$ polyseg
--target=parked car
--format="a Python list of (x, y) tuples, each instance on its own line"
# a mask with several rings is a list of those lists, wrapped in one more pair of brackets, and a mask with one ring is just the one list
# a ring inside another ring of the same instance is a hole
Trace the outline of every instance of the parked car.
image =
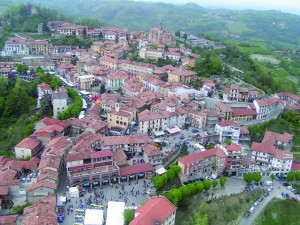
[(285, 186), (289, 186), (289, 183), (286, 182), (281, 185)]
[(258, 199), (258, 202), (262, 202), (264, 198), (265, 197), (262, 197)]
[(251, 207), (249, 210), (250, 214), (251, 213), (255, 210), (255, 207)]
[(264, 195), (264, 197), (267, 197), (269, 194), (269, 192), (266, 192)]
[(245, 213), (247, 214), (244, 215), (244, 218), (248, 218), (249, 217), (251, 213), (249, 211)]
[(27, 182), (31, 182), (31, 179), (28, 175), (27, 180)]
[(269, 187), (271, 188), (268, 188), (268, 192), (271, 192), (273, 189), (273, 187)]
[(253, 205), (253, 207), (256, 207), (259, 203), (257, 200)]
[(291, 199), (290, 195), (287, 193), (286, 194), (286, 199)]
[(26, 178), (24, 176), (21, 180), (22, 183), (25, 183), (26, 182)]
[(291, 200), (295, 202), (298, 202), (298, 199), (296, 197), (292, 197)]
[(283, 191), (281, 194), (283, 199), (286, 199), (286, 195)]
[(289, 190), (292, 190), (293, 189), (292, 186), (287, 186), (288, 191)]
[(36, 172), (34, 173), (33, 174), (33, 178), (37, 178), (38, 174)]

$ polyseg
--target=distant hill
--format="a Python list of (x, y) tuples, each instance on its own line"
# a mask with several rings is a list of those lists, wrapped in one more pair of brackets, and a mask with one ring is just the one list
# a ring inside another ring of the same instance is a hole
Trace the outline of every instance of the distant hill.
[[(31, 0), (30, 3), (56, 9), (64, 13), (73, 15), (77, 18), (86, 18), (84, 17), (96, 18), (106, 24), (136, 30), (145, 30), (153, 26), (157, 25), (162, 21), (165, 28), (172, 31), (183, 30), (195, 33), (202, 32), (224, 39), (239, 41), (248, 41), (261, 44), (271, 49), (282, 48), (288, 49), (300, 47), (300, 31), (299, 27), (300, 21), (300, 16), (276, 11), (259, 11), (251, 10), (237, 11), (221, 9), (207, 9), (199, 6), (193, 3), (188, 3), (184, 5), (177, 5), (162, 3), (157, 3), (121, 0)], [(0, 10), (13, 3), (24, 3), (24, 0), (0, 0)]]

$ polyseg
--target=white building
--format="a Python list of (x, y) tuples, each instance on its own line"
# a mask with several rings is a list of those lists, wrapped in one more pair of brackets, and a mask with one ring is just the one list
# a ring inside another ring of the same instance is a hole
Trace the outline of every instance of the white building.
[(279, 102), (278, 98), (272, 98), (274, 99), (262, 100), (254, 100), (253, 104), (254, 104), (255, 109), (257, 113), (257, 119), (262, 119), (266, 117), (271, 115), (273, 113), (277, 106)]
[(170, 91), (169, 92), (169, 96), (176, 96), (180, 98), (181, 100), (185, 99), (194, 100), (200, 100), (201, 98), (201, 97), (209, 95), (207, 90), (199, 90), (201, 91), (191, 88), (181, 87), (177, 87)]
[(220, 136), (219, 141), (222, 142), (227, 139), (229, 139), (233, 142), (232, 143), (238, 144), (239, 140), (240, 132), (240, 128), (235, 122), (231, 120), (227, 120), (227, 121), (218, 122), (215, 126), (215, 130)]
[(53, 113), (53, 117), (56, 118), (57, 118), (58, 114), (63, 112), (67, 109), (68, 105), (68, 94), (66, 89), (62, 87), (59, 87), (58, 89), (54, 91), (52, 97)]
[(125, 209), (125, 202), (108, 201), (107, 215), (106, 220), (106, 225), (123, 225), (124, 223), (124, 218), (123, 213)]
[(129, 77), (127, 73), (119, 70), (114, 70), (116, 71), (112, 71), (106, 78), (106, 89), (109, 90), (117, 90), (122, 87), (126, 79)]
[(166, 82), (164, 82), (154, 77), (151, 77), (147, 78), (144, 82), (145, 87), (149, 89), (154, 92), (159, 93), (160, 93), (160, 89), (161, 85), (162, 85)]
[(42, 84), (38, 84), (37, 87), (37, 96), (38, 94), (37, 101), (37, 108), (40, 108), (41, 107), (40, 103), (40, 99), (41, 100), (43, 96), (48, 94), (52, 96), (52, 88), (50, 87), (51, 86), (45, 83), (40, 83)]

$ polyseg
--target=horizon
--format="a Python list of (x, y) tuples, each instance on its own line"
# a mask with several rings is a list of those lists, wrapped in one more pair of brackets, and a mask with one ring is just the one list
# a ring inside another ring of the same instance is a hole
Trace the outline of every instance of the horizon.
[(156, 2), (160, 2), (179, 5), (179, 4), (194, 3), (202, 7), (209, 8), (221, 8), (235, 10), (250, 10), (248, 9), (257, 10), (276, 10), (293, 14), (300, 15), (300, 1), (298, 0), (289, 0), (288, 3), (284, 0), (263, 0), (265, 1), (257, 0), (242, 0), (244, 1), (236, 0), (211, 0), (208, 2), (204, 0), (138, 0), (136, 1)]

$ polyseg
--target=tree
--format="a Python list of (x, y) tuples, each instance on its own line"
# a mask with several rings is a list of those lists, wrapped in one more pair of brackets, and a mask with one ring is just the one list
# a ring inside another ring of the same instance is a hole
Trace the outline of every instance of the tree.
[(175, 174), (179, 175), (178, 174), (182, 171), (181, 170), (180, 166), (177, 165), (173, 165), (169, 168), (175, 172)]
[(39, 114), (43, 117), (52, 117), (52, 106), (51, 95), (49, 94), (44, 94), (41, 100), (40, 101), (40, 105)]
[(277, 177), (273, 174), (271, 174), (270, 177), (273, 182), (276, 178)]
[(191, 194), (191, 192), (190, 188), (189, 188), (186, 186), (182, 186), (178, 189), (181, 191), (183, 199), (184, 198), (186, 198), (190, 196)]
[(221, 74), (222, 72), (222, 63), (220, 59), (219, 58), (216, 58), (212, 59), (208, 66), (209, 70), (211, 74)]
[(162, 176), (155, 176), (153, 179), (153, 183), (154, 187), (158, 190), (161, 190), (163, 187), (165, 183), (165, 182)]
[(253, 181), (253, 175), (250, 173), (248, 173), (244, 175), (243, 178), (246, 183), (249, 184)]
[(125, 209), (123, 213), (124, 219), (124, 221), (125, 225), (129, 225), (129, 224), (134, 218), (134, 211), (131, 209)]
[(298, 182), (300, 179), (300, 171), (296, 171), (295, 176), (295, 178)]
[(198, 90), (202, 88), (203, 84), (203, 83), (202, 79), (196, 78), (198, 79), (193, 80), (192, 83), (193, 88), (197, 89)]
[(280, 173), (280, 180), (284, 180), (284, 174), (282, 173)]
[(203, 183), (204, 185), (204, 189), (207, 191), (211, 188), (212, 184), (213, 183), (209, 180), (205, 180)]
[(261, 173), (257, 173), (253, 174), (253, 180), (257, 183), (259, 183), (262, 178), (262, 177)]
[(198, 181), (194, 183), (195, 187), (196, 187), (197, 193), (199, 193), (203, 192), (204, 188), (203, 182), (199, 181)]
[(287, 175), (287, 180), (290, 182), (295, 180), (295, 173), (293, 172), (289, 172)]
[(232, 143), (231, 139), (225, 139), (224, 142), (225, 144), (229, 145), (233, 144)]
[(191, 193), (191, 195), (193, 195), (197, 193), (197, 189), (194, 184), (187, 184), (189, 185), (185, 185), (190, 189)]
[(16, 70), (17, 72), (22, 74), (27, 73), (27, 69), (28, 70), (26, 65), (20, 64), (18, 64)]
[(218, 184), (219, 183), (215, 180), (212, 181), (213, 188), (217, 188), (216, 187)]
[(219, 182), (220, 182), (220, 186), (223, 188), (225, 185), (227, 181), (227, 177), (221, 176)]
[(168, 177), (168, 180), (173, 180), (177, 174), (175, 174), (175, 171), (170, 169), (166, 172), (166, 173)]
[(17, 214), (23, 214), (25, 208), (31, 205), (30, 203), (26, 203), (26, 204), (19, 206), (14, 206), (12, 209), (13, 212)]
[(188, 150), (187, 152), (188, 148), (188, 147), (185, 141), (184, 141), (181, 146), (180, 150), (182, 155), (188, 155)]
[(101, 84), (100, 89), (100, 94), (106, 93), (105, 84), (103, 84), (105, 83)]

